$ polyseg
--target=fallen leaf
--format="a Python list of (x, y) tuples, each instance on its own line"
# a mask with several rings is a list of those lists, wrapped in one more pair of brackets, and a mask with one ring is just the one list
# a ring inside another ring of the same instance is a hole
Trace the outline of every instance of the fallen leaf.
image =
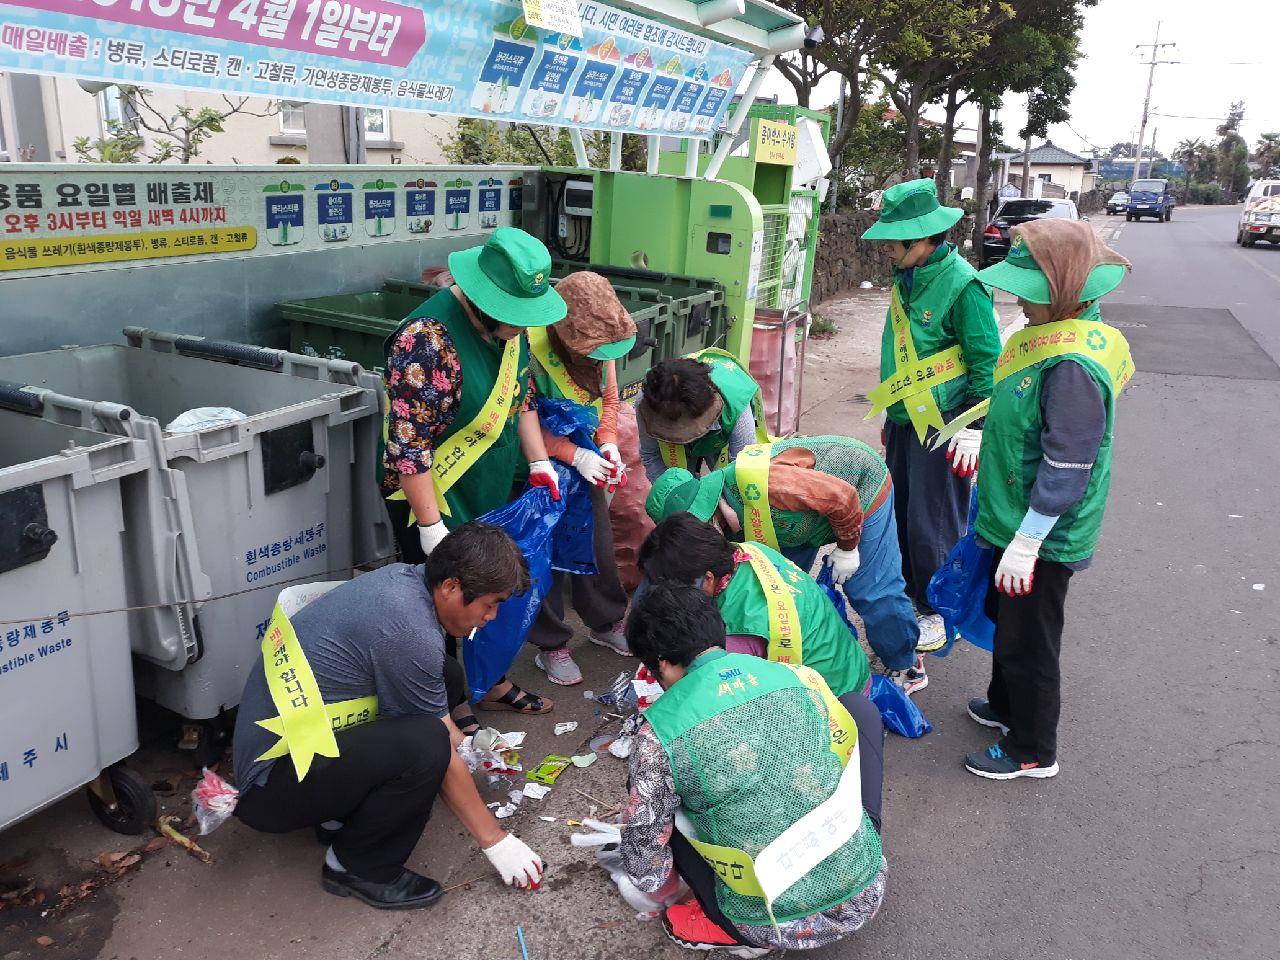
[(111, 851), (102, 853), (98, 856), (97, 861), (101, 866), (107, 869), (113, 869), (116, 864), (128, 855), (122, 851)]
[(46, 935), (38, 936), (35, 942), (42, 947), (48, 947), (54, 944), (54, 939)]
[(143, 853), (152, 853), (168, 845), (170, 841), (168, 837), (160, 836), (153, 838), (141, 848)]
[(140, 863), (141, 859), (140, 855), (136, 853), (130, 853), (115, 863), (111, 868), (111, 872), (116, 873), (120, 873), (125, 871)]

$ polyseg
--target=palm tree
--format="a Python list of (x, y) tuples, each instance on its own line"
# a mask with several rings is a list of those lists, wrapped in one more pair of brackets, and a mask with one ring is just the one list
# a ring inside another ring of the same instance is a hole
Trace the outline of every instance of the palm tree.
[(1255, 154), (1254, 159), (1258, 166), (1258, 178), (1271, 178), (1280, 175), (1280, 132), (1269, 132), (1261, 135), (1255, 147)]

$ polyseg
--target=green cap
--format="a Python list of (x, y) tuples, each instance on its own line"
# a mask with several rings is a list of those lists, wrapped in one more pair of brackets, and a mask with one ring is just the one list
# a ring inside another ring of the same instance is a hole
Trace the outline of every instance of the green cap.
[(721, 471), (715, 471), (697, 479), (686, 469), (671, 466), (653, 484), (645, 505), (646, 512), (656, 523), (677, 512), (687, 512), (707, 523), (715, 513), (723, 490), (724, 476)]
[(891, 240), (912, 241), (942, 233), (950, 229), (964, 214), (963, 209), (943, 206), (938, 202), (935, 181), (927, 178), (902, 182), (887, 189), (882, 193), (880, 218), (861, 237), (866, 240)]
[[(1024, 238), (1015, 230), (1012, 235), (1009, 252), (1005, 259), (978, 272), (977, 278), (986, 285), (1005, 291), (1031, 303), (1049, 304), (1052, 298), (1049, 281), (1036, 262)], [(1101, 264), (1091, 270), (1077, 300), (1082, 303), (1091, 302), (1114, 290), (1124, 279), (1127, 267), (1119, 264)]]
[(520, 327), (544, 327), (562, 320), (568, 311), (564, 300), (551, 286), (551, 258), (547, 248), (538, 240), (519, 228), (503, 227), (496, 230), (483, 245), (453, 253), (448, 258), (449, 270), (462, 292), (479, 310), (501, 322)]
[(622, 340), (604, 344), (588, 353), (588, 357), (602, 361), (614, 360), (622, 357), (629, 353), (636, 343), (636, 336), (632, 335)]

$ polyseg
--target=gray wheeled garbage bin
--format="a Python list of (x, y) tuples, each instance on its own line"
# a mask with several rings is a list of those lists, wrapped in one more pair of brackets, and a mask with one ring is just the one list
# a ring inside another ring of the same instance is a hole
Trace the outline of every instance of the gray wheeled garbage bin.
[[(93, 414), (96, 400), (124, 404), (135, 412), (110, 428), (145, 441), (153, 452), (154, 468), (124, 488), (130, 605), (146, 607), (129, 614), (139, 693), (189, 720), (207, 720), (238, 704), (248, 670), (260, 654), (260, 642), (280, 587), (293, 582), (348, 578), (356, 565), (376, 565), (394, 555), (394, 537), (375, 478), (374, 460), (384, 401), (381, 379), (355, 363), (302, 356), (281, 351), (128, 328), (128, 345), (99, 345), (0, 358), (0, 377), (80, 400), (81, 426), (104, 427)], [(199, 407), (232, 407), (246, 418), (185, 433), (166, 434), (163, 428), (184, 411)]]
[[(155, 816), (155, 801), (146, 782), (117, 764), (139, 746), (127, 618), (121, 610), (127, 606), (121, 484), (149, 469), (151, 457), (145, 442), (55, 423), (58, 411), (37, 395), (0, 383), (0, 621), (0, 773), (0, 830), (85, 785), (94, 783), (93, 808), (108, 826), (125, 833), (139, 833)], [(119, 426), (131, 411), (115, 404), (98, 404), (96, 417)]]

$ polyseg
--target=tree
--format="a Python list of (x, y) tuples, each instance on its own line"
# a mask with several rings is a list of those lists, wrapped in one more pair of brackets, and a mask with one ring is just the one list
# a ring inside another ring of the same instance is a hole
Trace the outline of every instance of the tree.
[(1255, 147), (1254, 160), (1258, 168), (1258, 178), (1268, 178), (1280, 177), (1280, 132), (1268, 132), (1261, 135)]
[(1184, 167), (1184, 201), (1190, 202), (1192, 184), (1202, 185), (1213, 181), (1216, 171), (1216, 154), (1214, 148), (1200, 138), (1188, 138), (1182, 140), (1172, 153), (1172, 158)]
[[(118, 88), (120, 99), (131, 119), (124, 121), (107, 121), (108, 136), (91, 141), (85, 136), (73, 141), (73, 148), (81, 161), (120, 163), (137, 162), (162, 163), (174, 159), (186, 165), (198, 155), (202, 146), (214, 135), (225, 132), (224, 123), (232, 116), (268, 117), (278, 113), (278, 105), (272, 104), (262, 113), (248, 108), (250, 98), (221, 98), (225, 106), (218, 107), (179, 105), (173, 114), (165, 114), (151, 102), (152, 90), (121, 84)], [(141, 134), (140, 129), (151, 134), (150, 142)]]
[(1215, 149), (1217, 166), (1217, 180), (1228, 194), (1233, 195), (1243, 192), (1250, 178), (1248, 162), (1249, 151), (1246, 142), (1240, 134), (1239, 129), (1245, 113), (1244, 101), (1235, 101), (1230, 106), (1227, 118), (1215, 129), (1220, 139)]
[[(893, 110), (887, 98), (864, 104), (855, 122), (845, 151), (846, 162), (833, 172), (832, 178), (836, 185), (838, 207), (861, 207), (867, 194), (880, 189), (900, 175), (907, 134), (905, 120)], [(921, 149), (931, 155), (942, 147), (939, 127), (927, 126), (921, 130)]]
[[(439, 141), (448, 162), (456, 164), (479, 165), (504, 164), (575, 167), (577, 163), (568, 129), (509, 124), (474, 118), (460, 118), (451, 133)], [(638, 135), (623, 135), (622, 170), (641, 171), (646, 167), (646, 151), (643, 137)], [(603, 168), (608, 166), (610, 144), (608, 134), (584, 130), (583, 137), (589, 160), (594, 167)]]

